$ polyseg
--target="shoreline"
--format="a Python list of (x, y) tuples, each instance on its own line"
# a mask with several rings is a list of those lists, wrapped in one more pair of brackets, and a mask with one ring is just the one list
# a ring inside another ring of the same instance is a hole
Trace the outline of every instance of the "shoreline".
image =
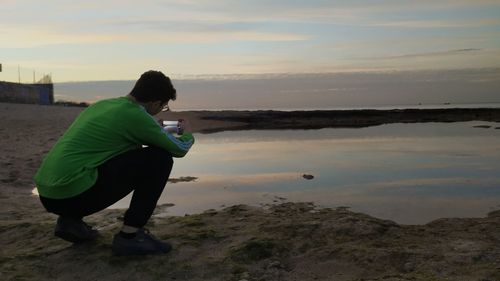
[[(147, 226), (157, 236), (172, 243), (174, 251), (163, 256), (129, 257), (115, 257), (110, 254), (113, 235), (120, 229), (123, 210), (104, 210), (85, 219), (103, 234), (95, 244), (73, 245), (53, 236), (56, 216), (46, 212), (31, 191), (34, 185), (32, 179), (44, 156), (61, 135), (83, 109), (70, 107), (27, 105), (0, 103), (0, 221), (0, 273), (4, 280), (211, 280), (246, 280), (250, 281), (267, 280), (366, 280), (500, 280), (500, 211), (493, 211), (483, 218), (443, 218), (421, 225), (403, 225), (352, 211), (346, 208), (319, 208), (310, 203), (298, 202), (277, 203), (268, 209), (241, 205), (230, 206), (220, 210), (207, 210), (198, 214), (183, 216), (154, 216)], [(314, 112), (294, 117), (280, 112), (191, 112), (165, 113), (159, 118), (189, 118), (196, 133), (235, 129), (280, 129), (304, 126), (341, 126), (350, 125), (365, 126), (381, 122), (412, 122), (426, 120), (430, 122), (454, 122), (475, 120), (500, 122), (500, 109), (476, 109), (460, 111), (430, 112)], [(161, 205), (156, 209), (156, 215), (169, 206)]]
[[(500, 108), (443, 108), (441, 109), (359, 109), (337, 110), (302, 110), (294, 111), (260, 110), (251, 111), (247, 110), (229, 110), (213, 111), (207, 110), (162, 112), (155, 116), (156, 119), (175, 120), (182, 118), (190, 121), (194, 133), (214, 133), (222, 131), (239, 130), (265, 130), (298, 129), (303, 130), (329, 128), (360, 128), (395, 123), (417, 123), (440, 122), (444, 123), (474, 121), (500, 122)], [(6, 111), (0, 117), (25, 122), (29, 119), (36, 123), (38, 118), (36, 112), (43, 114), (53, 114), (61, 119), (56, 122), (65, 122), (69, 124), (86, 108), (82, 107), (3, 103), (0, 102), (0, 109)]]
[(325, 110), (303, 111), (276, 111), (272, 110), (258, 111), (192, 111), (164, 113), (160, 116), (166, 118), (170, 117), (179, 118), (194, 118), (194, 131), (202, 133), (212, 133), (221, 131), (234, 130), (307, 129), (338, 128), (359, 128), (394, 123), (411, 123), (444, 122), (444, 123), (474, 121), (500, 122), (500, 108), (452, 108), (448, 109), (404, 109), (382, 110)]

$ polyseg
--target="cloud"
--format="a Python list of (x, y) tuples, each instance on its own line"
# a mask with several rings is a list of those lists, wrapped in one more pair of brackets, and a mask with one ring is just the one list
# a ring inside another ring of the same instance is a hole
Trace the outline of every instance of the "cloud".
[(429, 11), (436, 12), (464, 11), (471, 8), (500, 8), (500, 2), (487, 0), (481, 1), (458, 1), (450, 0), (448, 1), (415, 1), (411, 2), (379, 1), (375, 2), (369, 1), (364, 2), (340, 1), (240, 1), (237, 6), (230, 1), (170, 1), (162, 2), (164, 7), (175, 8), (179, 5), (184, 8), (180, 15), (176, 13), (169, 18), (184, 20), (208, 19), (217, 22), (264, 22), (268, 23), (277, 22), (295, 22), (326, 23), (344, 25), (366, 26), (427, 28), (438, 27), (472, 27), (498, 25), (500, 21), (496, 18), (480, 18), (472, 16), (471, 20), (457, 19), (444, 20), (441, 18), (421, 20), (386, 20), (396, 15), (409, 13), (410, 18), (420, 15)]
[(269, 42), (290, 41), (300, 41), (307, 40), (311, 37), (298, 34), (288, 33), (267, 32), (249, 31), (214, 31), (212, 32), (163, 32), (158, 34), (152, 33), (143, 33), (131, 35), (123, 41), (134, 42), (138, 42), (136, 41), (151, 43), (220, 43), (230, 41), (265, 41)]
[(500, 19), (482, 19), (472, 18), (474, 19), (464, 20), (463, 19), (457, 20), (412, 20), (400, 21), (396, 20), (390, 21), (378, 21), (368, 22), (364, 24), (371, 26), (388, 27), (411, 28), (462, 28), (471, 27), (492, 26), (496, 26), (500, 25)]
[(158, 43), (212, 43), (232, 41), (265, 41), (270, 42), (301, 41), (310, 40), (310, 36), (294, 33), (245, 30), (238, 31), (236, 30), (189, 31), (185, 32), (181, 31), (156, 30), (144, 31), (126, 31), (74, 32), (70, 32), (56, 28), (0, 28), (0, 32), (5, 39), (0, 44), (0, 48), (28, 48), (42, 46), (62, 44), (97, 44), (116, 43), (120, 42), (129, 43), (153, 44)]
[(58, 26), (43, 25), (39, 26), (28, 27), (18, 26), (0, 26), (0, 33), (3, 39), (0, 43), (0, 48), (30, 48), (40, 46), (60, 44), (91, 44), (115, 42), (117, 41), (124, 40), (127, 36), (118, 34), (109, 34), (86, 32), (79, 32), (77, 33), (70, 30), (64, 29)]
[[(135, 1), (94, 1), (59, 3), (56, 10), (65, 10), (71, 17), (50, 17), (51, 3), (44, 8), (48, 13), (42, 13), (28, 6), (35, 1), (8, 1), (3, 5), (10, 11), (15, 11), (18, 6), (24, 12), (19, 16), (9, 13), (0, 20), (0, 28), (5, 39), (10, 42), (1, 44), (18, 47), (24, 44), (31, 46), (66, 43), (71, 44), (79, 44), (115, 42), (135, 42), (142, 39), (147, 43), (169, 42), (193, 43), (237, 41), (304, 41), (313, 39), (311, 31), (290, 31), (284, 28), (273, 30), (269, 24), (316, 23), (355, 26), (368, 26), (385, 28), (456, 28), (500, 25), (500, 18), (487, 19), (474, 17), (468, 20), (460, 19), (453, 19), (400, 20), (387, 18), (386, 12), (415, 12), (437, 8), (458, 9), (470, 7), (478, 7), (494, 5), (499, 6), (495, 1), (440, 1), (436, 4), (432, 1), (418, 1), (418, 3), (394, 3), (394, 1), (383, 1), (376, 4), (344, 1), (321, 1), (301, 2), (277, 1), (273, 2), (263, 1), (242, 1), (236, 6), (230, 1), (217, 1), (211, 0), (199, 1), (183, 0), (161, 1), (143, 1), (142, 6), (146, 8), (143, 13), (136, 13)], [(33, 37), (37, 40), (28, 40)]]
[[(138, 6), (135, 0), (83, 1), (50, 1), (41, 6), (33, 0), (3, 0), (0, 26), (2, 55), (5, 63), (13, 63), (46, 54), (48, 67), (53, 69), (56, 77), (70, 76), (68, 67), (52, 68), (57, 63), (69, 65), (77, 64), (89, 66), (89, 72), (81, 74), (85, 81), (98, 75), (87, 77), (89, 73), (109, 73), (109, 68), (104, 65), (116, 67), (121, 62), (128, 64), (127, 69), (135, 69), (166, 64), (177, 73), (247, 73), (280, 72), (319, 72), (473, 67), (498, 67), (500, 62), (495, 56), (499, 47), (495, 29), (500, 23), (494, 13), (500, 6), (500, 2), (483, 0), (403, 1), (285, 1), (243, 0), (236, 2), (225, 0), (145, 0)], [(135, 73), (124, 73), (120, 77), (116, 71), (111, 78), (121, 79), (135, 77)]]
[(452, 55), (460, 55), (468, 53), (474, 53), (479, 52), (482, 50), (478, 48), (466, 48), (464, 49), (459, 49), (436, 52), (418, 53), (399, 55), (390, 56), (370, 57), (362, 58), (358, 58), (356, 59), (365, 60), (375, 60), (396, 59), (416, 58), (429, 57), (447, 56)]
[(146, 19), (104, 21), (99, 24), (107, 27), (115, 32), (121, 32), (132, 35), (134, 39), (139, 38), (151, 42), (209, 42), (242, 41), (267, 41), (271, 42), (282, 41), (300, 41), (312, 39), (310, 35), (302, 34), (297, 32), (273, 30), (261, 25), (257, 23), (247, 22), (236, 19), (224, 19), (224, 17), (211, 17), (210, 15), (190, 16), (180, 17), (176, 14), (175, 18), (170, 18), (167, 20), (150, 18)]

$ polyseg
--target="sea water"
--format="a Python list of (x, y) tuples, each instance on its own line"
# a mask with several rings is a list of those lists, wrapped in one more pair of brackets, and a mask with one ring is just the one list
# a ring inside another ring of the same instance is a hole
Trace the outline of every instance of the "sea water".
[[(264, 205), (284, 202), (309, 201), (323, 207), (335, 207), (346, 206), (356, 211), (405, 224), (424, 223), (443, 217), (473, 217), (484, 216), (490, 211), (500, 208), (500, 123), (473, 121), (475, 122), (391, 124), (357, 129), (274, 130), (229, 131), (211, 134), (195, 134), (196, 143), (185, 158), (175, 160), (171, 178), (194, 177), (195, 181), (168, 183), (158, 203), (173, 203), (173, 207), (167, 209), (167, 214), (178, 215), (200, 212), (212, 208), (216, 209), (236, 204)], [(122, 208), (127, 207), (130, 196), (112, 206)], [(304, 174), (314, 176), (309, 180), (304, 178)]]

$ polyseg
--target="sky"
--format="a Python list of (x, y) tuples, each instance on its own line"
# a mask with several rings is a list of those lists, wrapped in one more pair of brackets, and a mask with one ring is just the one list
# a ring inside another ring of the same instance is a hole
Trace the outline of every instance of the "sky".
[(51, 74), (53, 82), (123, 80), (136, 80), (143, 71), (153, 69), (160, 70), (175, 79), (189, 79), (201, 77), (234, 77), (283, 73), (294, 75), (309, 73), (352, 73), (500, 68), (500, 0), (445, 0), (393, 1), (371, 0), (358, 1), (314, 0), (303, 1), (289, 0), (197, 0), (98, 0), (54, 0), (41, 2), (32, 0), (0, 0), (0, 62), (2, 66), (0, 80), (28, 82), (41, 78), (42, 74)]

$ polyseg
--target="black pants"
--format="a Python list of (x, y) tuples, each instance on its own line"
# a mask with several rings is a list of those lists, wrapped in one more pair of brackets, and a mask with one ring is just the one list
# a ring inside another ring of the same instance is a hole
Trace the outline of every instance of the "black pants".
[(154, 147), (148, 147), (126, 152), (109, 160), (98, 167), (98, 178), (96, 183), (88, 190), (74, 197), (63, 199), (53, 199), (40, 197), (41, 202), (48, 211), (58, 215), (80, 219), (111, 206), (134, 190), (129, 209), (125, 212), (124, 224), (130, 226), (141, 228), (147, 223), (153, 212), (170, 174), (173, 164), (173, 160), (170, 153), (162, 149)]

